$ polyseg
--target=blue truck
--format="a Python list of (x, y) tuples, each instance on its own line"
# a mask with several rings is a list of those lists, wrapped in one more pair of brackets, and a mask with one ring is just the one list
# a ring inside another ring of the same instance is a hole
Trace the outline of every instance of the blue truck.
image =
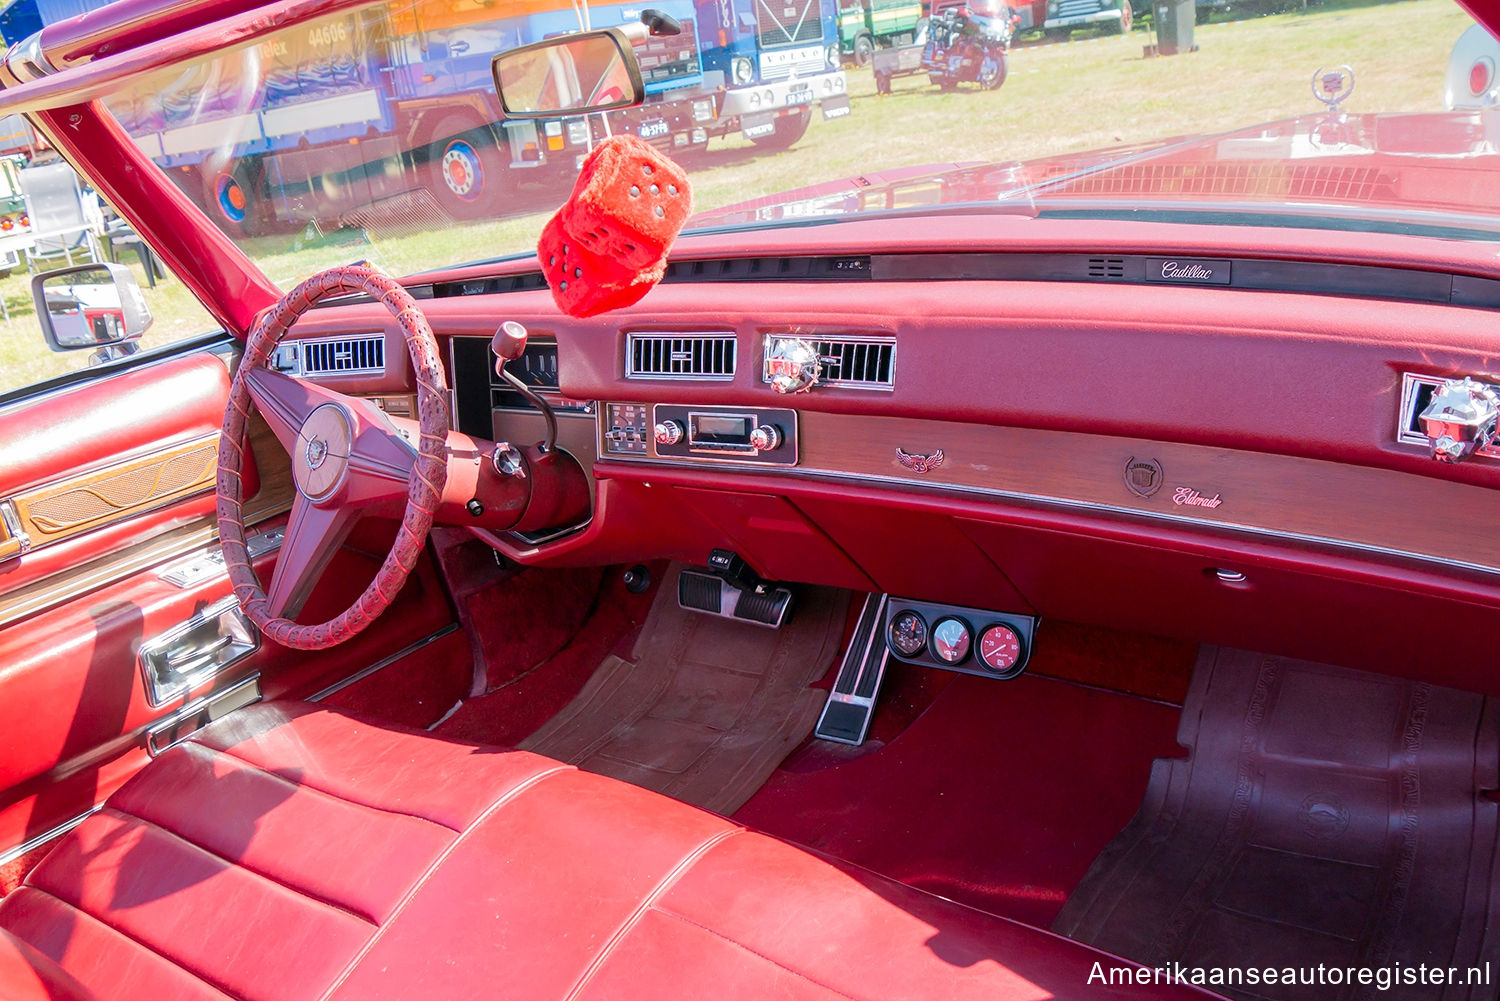
[[(250, 48), (192, 70), (164, 72), (148, 98), (133, 103), (110, 102), (110, 109), (169, 176), (233, 235), (256, 235), (316, 221), (358, 225), (374, 205), (409, 211), (437, 208), (453, 218), (490, 217), (503, 211), (521, 171), (573, 171), (601, 131), (599, 116), (542, 121), (502, 121), (488, 68), (494, 52), (580, 29), (581, 16), (567, 0), (415, 0), (327, 17), (294, 39)], [(803, 135), (816, 112), (829, 119), (850, 113), (839, 53), (836, 0), (662, 0), (651, 5), (678, 19), (684, 30), (677, 36), (654, 37), (639, 52), (647, 95), (646, 105), (608, 114), (610, 130), (633, 132), (668, 150), (703, 149), (712, 137), (740, 135), (764, 147), (788, 147)], [(101, 5), (101, 0), (14, 0), (0, 11), (25, 32)], [(615, 3), (587, 8), (588, 27), (607, 27), (639, 20), (644, 5)], [(238, 78), (262, 73), (267, 95), (259, 108), (241, 108)], [(350, 218), (314, 219), (314, 204), (325, 216), (329, 206), (346, 206)]]

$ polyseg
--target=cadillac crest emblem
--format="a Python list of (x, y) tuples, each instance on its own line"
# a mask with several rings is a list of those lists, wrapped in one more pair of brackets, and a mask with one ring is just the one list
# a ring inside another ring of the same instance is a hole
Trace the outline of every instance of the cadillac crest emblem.
[(1132, 455), (1126, 461), (1124, 469), (1124, 478), (1127, 488), (1139, 497), (1148, 498), (1154, 495), (1161, 488), (1164, 478), (1164, 473), (1161, 465), (1156, 459), (1138, 460)]

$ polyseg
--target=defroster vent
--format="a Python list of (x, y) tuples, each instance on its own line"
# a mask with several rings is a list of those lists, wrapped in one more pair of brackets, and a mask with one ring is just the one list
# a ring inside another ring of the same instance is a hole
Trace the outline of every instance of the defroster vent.
[(626, 377), (639, 379), (693, 379), (731, 381), (736, 371), (736, 340), (734, 332), (721, 333), (631, 333), (627, 335), (626, 360)]

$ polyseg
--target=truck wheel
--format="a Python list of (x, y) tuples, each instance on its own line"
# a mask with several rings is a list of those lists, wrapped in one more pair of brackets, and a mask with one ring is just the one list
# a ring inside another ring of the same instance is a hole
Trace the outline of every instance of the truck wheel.
[(264, 235), (268, 229), (264, 216), (266, 208), (258, 183), (258, 169), (251, 163), (243, 161), (215, 168), (205, 162), (203, 174), (205, 187), (204, 202), (213, 221), (232, 237), (252, 237)]
[(753, 138), (752, 142), (762, 148), (780, 150), (787, 149), (803, 137), (809, 125), (812, 115), (810, 109), (776, 118), (774, 132), (768, 135)]
[(460, 220), (492, 216), (498, 208), (505, 185), (507, 167), (503, 155), (486, 129), (472, 128), (467, 120), (456, 116), (442, 119), (433, 131), (434, 138), (428, 148), (428, 186), (440, 206), (450, 217)]
[(1006, 56), (1004, 50), (997, 50), (992, 57), (986, 56), (980, 68), (979, 82), (983, 90), (998, 90), (1005, 80), (1008, 73)]
[(1122, 0), (1121, 9), (1121, 16), (1118, 22), (1113, 23), (1110, 32), (1128, 36), (1133, 26), (1133, 13), (1131, 0)]
[(873, 58), (875, 46), (872, 37), (867, 33), (860, 33), (854, 40), (853, 50), (854, 62), (859, 67), (869, 66)]

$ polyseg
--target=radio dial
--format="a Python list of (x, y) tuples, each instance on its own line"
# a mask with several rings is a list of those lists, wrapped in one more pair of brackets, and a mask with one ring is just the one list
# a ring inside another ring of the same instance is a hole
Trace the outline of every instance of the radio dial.
[(769, 451), (774, 450), (782, 444), (784, 437), (780, 429), (773, 425), (763, 425), (752, 430), (749, 436), (749, 444), (758, 451)]
[(673, 420), (665, 420), (655, 425), (654, 430), (655, 441), (659, 445), (675, 445), (682, 441), (685, 433), (685, 428), (680, 422)]

